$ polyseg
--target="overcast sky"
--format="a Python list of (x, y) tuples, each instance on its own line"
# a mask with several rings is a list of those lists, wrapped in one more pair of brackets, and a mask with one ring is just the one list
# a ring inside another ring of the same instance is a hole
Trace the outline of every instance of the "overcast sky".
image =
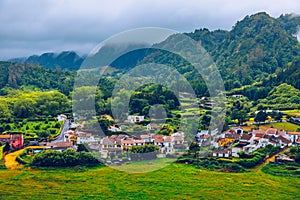
[(191, 32), (195, 29), (206, 27), (212, 30), (217, 29), (225, 29), (230, 30), (237, 20), (242, 20), (244, 16), (253, 14), (261, 11), (265, 11), (275, 18), (281, 14), (290, 13), (300, 14), (300, 5), (299, 0), (262, 0), (186, 0), (118, 0), (25, 0), (0, 0), (0, 60), (16, 57), (28, 56), (34, 54), (40, 54), (44, 52), (59, 52), (65, 50), (74, 50), (80, 53), (89, 53), (98, 43), (112, 35), (129, 29), (143, 27), (160, 27), (174, 29), (183, 32)]

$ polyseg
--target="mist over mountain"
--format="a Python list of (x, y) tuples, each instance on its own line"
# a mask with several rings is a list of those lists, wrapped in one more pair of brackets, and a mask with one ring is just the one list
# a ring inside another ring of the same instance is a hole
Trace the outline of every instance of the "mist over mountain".
[[(270, 17), (267, 13), (261, 12), (244, 18), (236, 23), (230, 31), (220, 30), (211, 31), (205, 28), (198, 29), (190, 33), (184, 33), (195, 40), (205, 48), (214, 60), (219, 69), (225, 84), (226, 90), (235, 93), (241, 93), (254, 100), (265, 97), (272, 88), (283, 83), (289, 83), (300, 90), (299, 80), (300, 44), (295, 35), (300, 24), (300, 17), (296, 17), (290, 14), (282, 15), (277, 18)], [(151, 49), (151, 46), (144, 44), (107, 44), (99, 49), (84, 62), (84, 68), (95, 68), (109, 65), (117, 71), (123, 73), (137, 65), (149, 62), (171, 65), (187, 78), (198, 95), (202, 95), (207, 94), (206, 86), (201, 77), (193, 68), (191, 65), (177, 55)], [(58, 54), (52, 53), (45, 53), (39, 56), (31, 56), (24, 61), (23, 59), (16, 59), (12, 61), (38, 64), (47, 68), (54, 69), (58, 66), (62, 69), (71, 70), (79, 69), (85, 58), (78, 55), (72, 51), (66, 51)], [(172, 40), (172, 46), (181, 45), (181, 41), (177, 41), (172, 34), (167, 40), (154, 45), (164, 45), (168, 40)]]
[(58, 65), (61, 69), (78, 70), (80, 66), (84, 59), (84, 57), (80, 57), (78, 54), (73, 51), (65, 51), (58, 54), (52, 53), (45, 53), (39, 56), (38, 55), (34, 55), (27, 58), (24, 62), (30, 63), (33, 64), (37, 64), (41, 65), (45, 67), (55, 69)]

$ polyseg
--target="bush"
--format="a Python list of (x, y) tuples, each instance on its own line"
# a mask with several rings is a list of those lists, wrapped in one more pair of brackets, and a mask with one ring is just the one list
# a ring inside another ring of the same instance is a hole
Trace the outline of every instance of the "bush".
[(239, 161), (237, 163), (244, 167), (248, 168), (252, 168), (259, 164), (263, 162), (264, 158), (261, 154), (257, 153), (253, 158), (247, 159), (242, 159)]
[(36, 154), (33, 159), (31, 164), (32, 166), (41, 167), (69, 167), (78, 166), (78, 165), (90, 167), (97, 166), (101, 164), (101, 162), (94, 157), (93, 157), (91, 153), (87, 152), (81, 152), (79, 153), (69, 149), (62, 152), (51, 150), (47, 150)]
[(235, 172), (243, 172), (244, 170), (244, 168), (240, 165), (236, 163), (230, 163), (232, 164), (227, 164), (227, 166), (226, 167), (231, 170)]

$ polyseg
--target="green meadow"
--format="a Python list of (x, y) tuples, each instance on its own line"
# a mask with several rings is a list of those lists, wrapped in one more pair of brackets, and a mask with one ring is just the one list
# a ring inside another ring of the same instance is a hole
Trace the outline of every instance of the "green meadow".
[(107, 167), (88, 169), (73, 168), (67, 169), (53, 169), (41, 170), (33, 169), (11, 170), (0, 170), (0, 199), (105, 199), (300, 199), (300, 179), (295, 177), (272, 176), (256, 170), (243, 173), (227, 173), (203, 170), (198, 169), (192, 166), (173, 163), (159, 170), (147, 173), (139, 173), (131, 174), (123, 172)]

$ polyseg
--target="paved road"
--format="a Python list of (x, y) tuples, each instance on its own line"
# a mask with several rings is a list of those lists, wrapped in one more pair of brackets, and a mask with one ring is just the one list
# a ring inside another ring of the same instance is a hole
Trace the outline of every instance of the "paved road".
[(63, 142), (64, 140), (64, 132), (68, 131), (70, 126), (70, 120), (68, 119), (66, 119), (65, 124), (64, 122), (63, 128), (62, 128), (60, 133), (57, 139), (56, 139), (52, 142)]

